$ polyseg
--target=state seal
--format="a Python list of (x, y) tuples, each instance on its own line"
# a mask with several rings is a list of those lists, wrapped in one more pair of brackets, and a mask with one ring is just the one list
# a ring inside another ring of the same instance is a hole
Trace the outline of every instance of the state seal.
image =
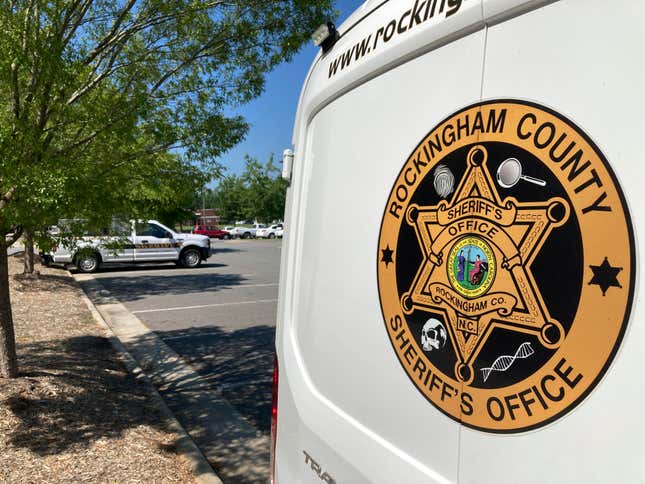
[(455, 243), (449, 253), (449, 258), (447, 266), (449, 280), (452, 287), (461, 295), (468, 298), (474, 298), (482, 295), (489, 289), (493, 281), (496, 269), (494, 255), (491, 247), (482, 237), (466, 236)]
[(607, 371), (619, 347), (629, 319), (634, 289), (635, 267), (633, 231), (625, 200), (616, 178), (602, 152), (578, 126), (552, 109), (516, 99), (481, 102), (455, 113), (430, 131), (405, 161), (388, 197), (381, 225), (377, 263), (378, 290), (386, 328), (396, 355), (413, 384), (437, 409), (468, 427), (490, 432), (519, 432), (537, 428), (564, 416), (587, 397)]

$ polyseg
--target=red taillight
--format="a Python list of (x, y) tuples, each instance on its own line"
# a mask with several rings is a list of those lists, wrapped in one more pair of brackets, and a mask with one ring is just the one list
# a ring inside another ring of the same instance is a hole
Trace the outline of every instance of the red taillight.
[(272, 392), (272, 403), (271, 426), (271, 441), (270, 458), (271, 478), (270, 480), (271, 484), (275, 484), (275, 453), (277, 437), (277, 425), (278, 403), (278, 386), (279, 376), (277, 355), (274, 355), (273, 387)]

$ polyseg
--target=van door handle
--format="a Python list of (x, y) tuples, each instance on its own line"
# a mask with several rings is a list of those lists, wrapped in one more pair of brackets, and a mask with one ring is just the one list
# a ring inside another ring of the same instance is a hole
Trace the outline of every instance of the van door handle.
[(142, 240), (141, 242), (144, 244), (148, 244), (150, 242), (147, 240)]

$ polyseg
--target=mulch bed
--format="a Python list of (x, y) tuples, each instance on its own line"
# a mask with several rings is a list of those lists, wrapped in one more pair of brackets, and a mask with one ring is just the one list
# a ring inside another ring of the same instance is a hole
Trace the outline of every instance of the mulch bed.
[(195, 482), (188, 464), (175, 453), (175, 435), (167, 429), (146, 388), (129, 374), (110, 344), (102, 328), (96, 324), (81, 297), (82, 291), (64, 270), (38, 266), (39, 278), (28, 279), (18, 275), (22, 270), (21, 256), (14, 256), (10, 259), (11, 295), (21, 377), (12, 380), (0, 379), (0, 481), (21, 483), (66, 482), (101, 482), (130, 483)]

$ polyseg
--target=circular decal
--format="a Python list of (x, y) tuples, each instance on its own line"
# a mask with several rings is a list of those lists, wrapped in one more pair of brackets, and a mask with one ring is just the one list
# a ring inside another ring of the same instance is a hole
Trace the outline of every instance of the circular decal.
[(387, 332), (401, 365), (418, 390), (443, 413), (469, 427), (490, 432), (520, 432), (542, 426), (568, 413), (590, 393), (605, 373), (617, 351), (626, 328), (633, 297), (635, 266), (633, 231), (624, 198), (605, 156), (583, 131), (565, 117), (543, 106), (516, 100), (500, 100), (475, 104), (445, 119), (424, 138), (405, 162), (390, 192), (381, 225), (377, 261), (379, 295)]

